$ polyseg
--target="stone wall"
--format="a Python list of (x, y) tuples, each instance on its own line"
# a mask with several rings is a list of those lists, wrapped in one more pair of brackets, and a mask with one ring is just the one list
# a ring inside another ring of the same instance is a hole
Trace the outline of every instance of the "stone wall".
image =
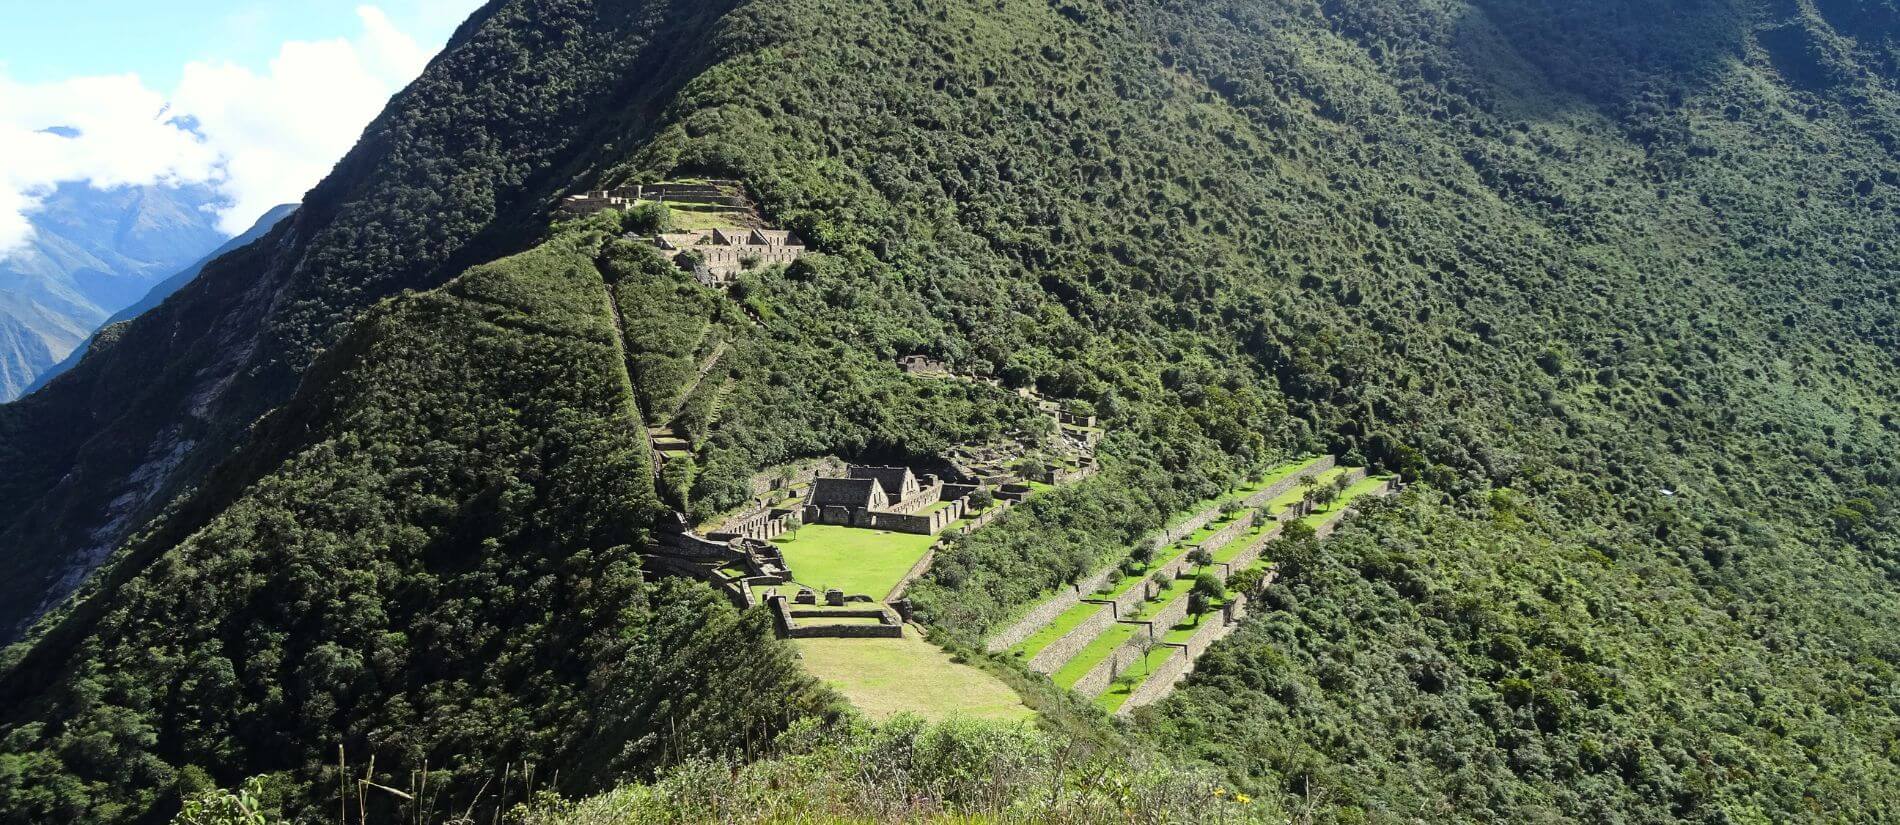
[(933, 545), (924, 555), (905, 575), (899, 582), (884, 598), (884, 602), (893, 602), (903, 598), (909, 586), (926, 572), (934, 562), (937, 546)]
[(1184, 594), (1168, 604), (1150, 620), (1153, 626), (1153, 633), (1158, 638), (1184, 619), (1187, 616), (1190, 598)]
[(1168, 645), (1150, 654), (1157, 657), (1166, 651), (1167, 659), (1153, 668), (1150, 674), (1134, 691), (1118, 710), (1116, 715), (1126, 715), (1136, 708), (1150, 704), (1166, 696), (1173, 688), (1191, 669), (1192, 659), (1185, 648), (1179, 645)]
[(1266, 546), (1283, 533), (1285, 521), (1279, 521), (1265, 531), (1230, 561), (1215, 565), (1216, 572), (1224, 582), (1229, 579), (1234, 572), (1245, 569), (1259, 560)]
[(925, 515), (906, 514), (882, 511), (865, 511), (856, 521), (855, 526), (901, 533), (920, 535), (935, 535), (962, 517), (963, 502), (957, 501), (944, 508)]
[(679, 555), (695, 558), (729, 561), (738, 559), (741, 555), (727, 544), (711, 540), (691, 533), (664, 534), (662, 541), (665, 546)]
[(1234, 519), (1233, 523), (1223, 527), (1200, 542), (1199, 546), (1206, 547), (1211, 550), (1220, 548), (1254, 526), (1256, 517), (1255, 512), (1247, 512)]
[(1058, 617), (1080, 603), (1083, 599), (1105, 586), (1110, 577), (1117, 574), (1119, 568), (1111, 566), (1093, 575), (1079, 584), (1067, 586), (1045, 601), (1039, 604), (1014, 623), (991, 635), (985, 647), (988, 652), (995, 653), (1002, 652), (1028, 638)]
[(922, 488), (917, 494), (910, 497), (881, 511), (909, 515), (943, 500), (944, 486), (941, 481)]
[(903, 625), (894, 623), (873, 625), (865, 624), (843, 625), (799, 625), (792, 628), (788, 637), (796, 639), (827, 638), (903, 638)]
[(839, 609), (836, 608), (823, 610), (816, 609), (794, 607), (789, 609), (789, 614), (792, 619), (865, 618), (887, 619), (890, 615), (887, 610), (877, 607)]
[[(830, 612), (793, 609), (788, 599), (780, 593), (767, 597), (767, 605), (773, 612), (776, 624), (781, 634), (788, 638), (902, 638), (904, 627), (882, 608)], [(805, 624), (798, 622), (799, 618), (821, 618), (828, 617), (880, 618), (884, 621), (877, 625), (861, 624), (846, 625), (832, 624)]]
[(1132, 663), (1141, 659), (1142, 642), (1150, 637), (1147, 632), (1137, 634), (1126, 643), (1117, 649), (1075, 683), (1072, 688), (1077, 693), (1087, 698), (1093, 698), (1105, 692), (1113, 682), (1114, 678), (1121, 673)]
[(1031, 669), (1044, 673), (1054, 673), (1116, 621), (1116, 612), (1105, 603), (1100, 603), (1103, 607), (1073, 630), (1048, 645), (1027, 663)]

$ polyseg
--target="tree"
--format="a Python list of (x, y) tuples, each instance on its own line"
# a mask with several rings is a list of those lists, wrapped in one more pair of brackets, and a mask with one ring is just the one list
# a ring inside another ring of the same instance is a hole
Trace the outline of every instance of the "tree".
[(1137, 565), (1144, 568), (1153, 562), (1155, 555), (1155, 547), (1152, 542), (1144, 541), (1137, 544), (1130, 557)]
[(797, 533), (804, 525), (801, 513), (794, 512), (786, 516), (784, 523), (785, 530), (788, 540), (795, 541)]
[(1154, 594), (1151, 598), (1158, 597), (1160, 593), (1165, 592), (1172, 583), (1172, 579), (1165, 572), (1157, 572), (1151, 577), (1150, 582), (1154, 588)]
[(1264, 566), (1254, 566), (1236, 572), (1228, 579), (1228, 587), (1234, 592), (1251, 596), (1259, 593), (1265, 586), (1267, 570)]
[(993, 505), (996, 500), (994, 491), (988, 488), (979, 488), (967, 497), (966, 504), (969, 511), (973, 513), (985, 511)]
[(1198, 623), (1201, 617), (1212, 610), (1215, 603), (1227, 597), (1227, 586), (1214, 574), (1205, 572), (1198, 575), (1189, 596), (1189, 612), (1195, 616)]
[(1214, 558), (1212, 550), (1205, 546), (1197, 546), (1189, 553), (1189, 559), (1191, 563), (1204, 570), (1209, 567), (1214, 563)]

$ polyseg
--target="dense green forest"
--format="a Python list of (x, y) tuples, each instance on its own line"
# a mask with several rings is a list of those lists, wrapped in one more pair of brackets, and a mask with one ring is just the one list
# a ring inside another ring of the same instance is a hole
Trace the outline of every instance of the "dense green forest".
[[(150, 509), (188, 488), (5, 658), (0, 700), (0, 820), (162, 821), (187, 794), (268, 773), (296, 811), (324, 802), (339, 741), (395, 781), (442, 769), (445, 811), (513, 764), (557, 765), (568, 796), (653, 779), (596, 801), (690, 820), (667, 790), (729, 759), (741, 792), (859, 806), (861, 788), (812, 768), (838, 751), (760, 750), (772, 736), (836, 714), (766, 629), (691, 585), (647, 581), (633, 557), (664, 504), (704, 517), (742, 503), (750, 474), (795, 457), (925, 462), (942, 447), (1034, 428), (1025, 403), (977, 384), (906, 380), (890, 361), (912, 351), (1093, 406), (1109, 426), (1104, 473), (953, 543), (911, 593), (925, 622), (968, 644), (1055, 588), (1117, 558), (1170, 514), (1288, 456), (1322, 449), (1406, 475), (1412, 491), (1348, 524), (1331, 542), (1276, 544), (1282, 574), (1238, 634), (1216, 645), (1183, 690), (1122, 726), (1062, 713), (1062, 735), (1172, 768), (1319, 821), (1874, 822), (1900, 818), (1900, 539), (1900, 338), (1900, 111), (1894, 10), (1884, 3), (1295, 0), (759, 0), (725, 3), (511, 0), (486, 7), (275, 240), (242, 252), (39, 395), (0, 412), (0, 532), (36, 572), (95, 532), (121, 477), (149, 463), (145, 434), (190, 433)], [(765, 214), (823, 254), (746, 276), (728, 297), (700, 290), (601, 219), (546, 223), (558, 190), (686, 174), (743, 179)], [(680, 428), (696, 447), (653, 485), (642, 427)], [(259, 271), (294, 297), (263, 311), (216, 290)], [(110, 389), (164, 357), (185, 359), (125, 400)], [(194, 317), (218, 336), (149, 347)], [(208, 413), (192, 399), (207, 374), (224, 380)], [(886, 733), (857, 731), (835, 746), (858, 753)]]

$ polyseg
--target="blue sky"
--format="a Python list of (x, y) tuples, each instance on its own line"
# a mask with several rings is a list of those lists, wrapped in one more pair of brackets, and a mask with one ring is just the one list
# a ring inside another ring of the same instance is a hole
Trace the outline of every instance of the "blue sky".
[(356, 8), (368, 4), (380, 8), (395, 26), (424, 45), (439, 46), (477, 5), (479, 0), (226, 0), (0, 0), (0, 61), (16, 82), (41, 83), (77, 76), (136, 73), (152, 88), (171, 89), (179, 82), (183, 67), (190, 61), (226, 61), (261, 70), (287, 41), (348, 38), (360, 30)]
[(235, 234), (277, 204), (296, 202), (333, 167), (394, 93), (410, 82), (481, 0), (0, 0), (0, 258), (24, 247), (33, 236), (32, 216), (48, 194), (64, 183), (103, 187), (204, 184), (217, 188), (228, 202), (220, 208), (220, 226)]

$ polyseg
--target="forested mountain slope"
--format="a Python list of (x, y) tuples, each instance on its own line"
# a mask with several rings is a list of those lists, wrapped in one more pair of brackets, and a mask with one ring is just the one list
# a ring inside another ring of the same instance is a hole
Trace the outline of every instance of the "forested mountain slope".
[(527, 243), (524, 226), (540, 223), (549, 197), (570, 184), (576, 166), (617, 140), (637, 139), (660, 100), (703, 61), (692, 34), (719, 17), (720, 3), (618, 4), (598, 10), (587, 4), (495, 4), (477, 13), (416, 83), (398, 96), (331, 176), (310, 193), (298, 214), (253, 246), (212, 264), (180, 295), (128, 327), (111, 357), (93, 357), (31, 397), (0, 410), (0, 605), (0, 634), (19, 632), (20, 626), (75, 587), (115, 546), (230, 449), (256, 417), (287, 398), (316, 348), (335, 340), (338, 325), (375, 300), (402, 289), (440, 285), (466, 266)]
[[(1405, 473), (1413, 492), (1319, 547), (1289, 546), (1264, 608), (1173, 698), (1139, 714), (1128, 735), (1224, 769), (1237, 784), (1338, 821), (1880, 821), (1900, 816), (1896, 518), (1900, 173), (1892, 10), (1882, 3), (1391, 2), (754, 0), (727, 4), (514, 0), (485, 9), (287, 226), (206, 276), (35, 397), (0, 411), (7, 572), (42, 574), (105, 555), (189, 481), (204, 482), (8, 659), (0, 805), (15, 821), (80, 809), (127, 822), (162, 812), (189, 764), (222, 783), (284, 769), (316, 800), (336, 737), (372, 747), (395, 773), (451, 759), (465, 783), (527, 754), (562, 765), (572, 793), (667, 760), (639, 747), (607, 759), (546, 708), (661, 695), (668, 664), (706, 682), (707, 716), (774, 727), (822, 705), (796, 679), (737, 689), (711, 661), (667, 655), (705, 643), (667, 618), (714, 605), (605, 567), (653, 518), (653, 492), (615, 486), (644, 473), (623, 434), (646, 410), (598, 351), (615, 314), (583, 309), (591, 279), (608, 284), (636, 358), (687, 316), (730, 335), (739, 354), (723, 414), (704, 422), (696, 473), (662, 492), (703, 513), (740, 503), (747, 474), (793, 457), (910, 455), (1010, 427), (1014, 413), (970, 393), (915, 388), (887, 360), (914, 350), (1094, 406), (1112, 426), (1101, 477), (1043, 498), (947, 549), (912, 593), (926, 621), (969, 640), (1116, 553), (1172, 512), (1287, 454), (1324, 449)], [(559, 189), (709, 173), (745, 180), (766, 214), (825, 253), (707, 305), (589, 222), (543, 232), (548, 197)], [(535, 657), (600, 631), (633, 639), (611, 690), (576, 661)], [(416, 707), (423, 694), (448, 717), (479, 695), (509, 723), (478, 742)], [(654, 614), (588, 620), (597, 576)], [(501, 250), (524, 254), (334, 327), (395, 290), (435, 286)], [(376, 572), (300, 602), (296, 569)], [(412, 639), (417, 622), (458, 647), (438, 668)], [(660, 707), (615, 732), (635, 742), (682, 712)], [(740, 622), (720, 648), (783, 656)], [(493, 677), (464, 670), (500, 648), (523, 651)], [(725, 705), (744, 696), (788, 711), (763, 722)], [(717, 722), (693, 745), (717, 747), (747, 725)], [(347, 341), (307, 372), (316, 347)], [(458, 595), (498, 587), (493, 605)]]
[[(277, 224), (295, 211), (295, 205), (280, 205), (267, 212), (250, 229), (228, 241), (201, 259), (152, 285), (142, 298), (116, 311), (100, 325), (97, 334), (114, 340), (120, 330), (108, 328), (132, 319), (154, 308), (194, 280), (210, 263), (258, 240)], [(90, 348), (91, 341), (87, 340), (63, 360), (38, 375), (24, 392), (30, 393), (68, 371), (81, 360)]]

